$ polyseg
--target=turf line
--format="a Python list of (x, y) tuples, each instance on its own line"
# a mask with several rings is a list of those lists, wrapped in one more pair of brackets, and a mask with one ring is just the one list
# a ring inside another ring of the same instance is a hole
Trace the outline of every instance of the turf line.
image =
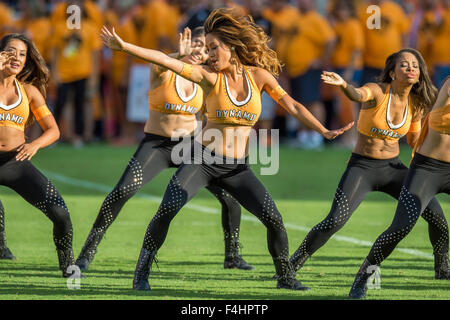
[[(105, 192), (108, 193), (112, 191), (113, 187), (84, 180), (73, 178), (57, 173), (45, 170), (40, 170), (48, 177), (53, 180), (70, 185), (87, 189)], [(339, 241), (350, 243), (363, 246), (371, 247), (373, 243), (368, 241), (360, 240), (355, 238), (338, 235), (333, 235), (332, 239)], [(202, 212), (212, 214), (221, 214), (220, 210), (215, 208), (199, 205), (192, 203), (187, 203), (185, 207)], [(418, 250), (406, 248), (396, 248), (396, 250), (404, 253), (429, 259), (433, 259), (433, 255)], [(146, 194), (139, 193), (134, 196), (158, 203), (162, 202), (162, 197)], [(290, 223), (285, 223), (285, 227), (291, 229), (305, 232), (309, 232), (311, 228)], [(246, 215), (242, 215), (241, 219), (254, 222), (261, 223), (258, 219), (252, 216)]]

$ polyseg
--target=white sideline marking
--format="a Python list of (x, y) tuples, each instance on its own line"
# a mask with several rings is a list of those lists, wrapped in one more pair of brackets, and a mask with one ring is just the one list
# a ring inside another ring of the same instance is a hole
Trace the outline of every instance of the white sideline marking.
[[(113, 187), (105, 185), (68, 177), (64, 175), (44, 170), (40, 170), (49, 178), (66, 184), (84, 188), (108, 193), (112, 191)], [(331, 238), (335, 240), (370, 247), (374, 244), (368, 241), (360, 240), (355, 238), (337, 235), (333, 235)], [(221, 214), (221, 211), (218, 209), (200, 205), (197, 205), (193, 203), (187, 203), (184, 207), (210, 214)], [(417, 250), (406, 248), (396, 248), (395, 250), (412, 255), (432, 259), (434, 255)], [(146, 194), (139, 193), (134, 196), (158, 203), (162, 202), (162, 197)], [(311, 228), (297, 225), (289, 223), (285, 223), (285, 227), (291, 229), (305, 232), (309, 232)], [(255, 217), (246, 215), (242, 215), (241, 219), (254, 222), (261, 222)]]

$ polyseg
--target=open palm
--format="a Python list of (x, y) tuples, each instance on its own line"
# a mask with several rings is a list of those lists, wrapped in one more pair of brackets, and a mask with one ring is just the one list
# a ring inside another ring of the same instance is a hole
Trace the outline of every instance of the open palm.
[(101, 34), (100, 35), (102, 39), (103, 44), (110, 48), (110, 49), (119, 51), (123, 50), (125, 42), (118, 36), (113, 28), (111, 33), (104, 25), (101, 30)]
[(178, 49), (179, 55), (183, 57), (188, 55), (191, 54), (192, 50), (191, 43), (191, 30), (187, 27), (186, 27), (183, 32), (179, 34), (179, 38)]
[(1, 53), (0, 51), (0, 70), (4, 70), (6, 65), (8, 64), (12, 57), (13, 57), (14, 53), (6, 51), (2, 51)]
[(321, 75), (321, 78), (324, 82), (325, 83), (338, 86), (343, 85), (345, 82), (343, 78), (341, 76), (334, 72), (323, 71)]
[(352, 128), (354, 124), (354, 121), (353, 121), (341, 128), (336, 130), (332, 130), (328, 131), (322, 135), (327, 139), (330, 140), (336, 139), (335, 138), (338, 136), (342, 134)]

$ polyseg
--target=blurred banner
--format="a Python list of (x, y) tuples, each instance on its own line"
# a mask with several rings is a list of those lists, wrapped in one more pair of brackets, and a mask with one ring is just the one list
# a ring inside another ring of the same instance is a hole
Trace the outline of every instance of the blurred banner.
[(129, 90), (127, 100), (127, 112), (126, 110), (127, 119), (131, 122), (137, 122), (146, 123), (149, 113), (148, 98), (148, 93), (150, 86), (150, 69), (149, 65), (141, 64), (136, 64), (131, 67), (130, 73)]

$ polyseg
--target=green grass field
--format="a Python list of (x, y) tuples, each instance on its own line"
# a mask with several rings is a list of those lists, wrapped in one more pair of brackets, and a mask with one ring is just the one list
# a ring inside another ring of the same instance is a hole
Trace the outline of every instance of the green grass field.
[[(174, 169), (169, 169), (156, 178), (127, 203), (101, 243), (96, 258), (82, 280), (80, 290), (69, 290), (57, 267), (57, 257), (52, 238), (52, 224), (43, 214), (6, 187), (0, 187), (0, 198), (4, 205), (6, 214), (6, 230), (8, 245), (16, 257), (16, 261), (0, 260), (0, 300), (27, 299), (152, 299), (157, 300), (248, 299), (252, 300), (269, 299), (346, 299), (355, 274), (370, 248), (366, 243), (371, 242), (391, 223), (397, 202), (385, 194), (375, 193), (368, 196), (345, 226), (307, 262), (298, 277), (305, 284), (312, 288), (307, 293), (276, 289), (276, 283), (273, 279), (274, 267), (267, 248), (265, 227), (243, 209), (240, 238), (243, 245), (242, 256), (255, 267), (255, 271), (223, 270), (224, 247), (219, 202), (204, 189), (179, 214), (172, 223), (166, 241), (158, 254), (158, 268), (154, 264), (150, 278), (151, 291), (143, 293), (131, 290), (135, 266), (147, 225), (156, 211), (161, 197)], [(118, 180), (136, 147), (114, 147), (98, 144), (79, 149), (61, 145), (40, 151), (33, 161), (53, 182), (64, 198), (70, 211), (74, 230), (74, 252), (77, 257), (104, 199)], [(309, 229), (322, 220), (328, 212), (337, 185), (351, 151), (332, 148), (321, 151), (310, 152), (281, 148), (279, 174), (259, 177), (272, 195), (283, 217), (288, 233), (291, 254), (298, 247)], [(421, 218), (413, 231), (400, 244), (400, 248), (413, 249), (413, 254), (396, 249), (381, 267), (381, 290), (369, 290), (367, 299), (450, 299), (450, 282), (434, 280), (432, 251), (425, 222)], [(439, 195), (438, 198), (449, 219), (450, 201), (449, 195)], [(410, 149), (404, 149), (401, 156), (405, 164), (409, 163)], [(259, 175), (258, 166), (253, 166), (254, 171)]]

